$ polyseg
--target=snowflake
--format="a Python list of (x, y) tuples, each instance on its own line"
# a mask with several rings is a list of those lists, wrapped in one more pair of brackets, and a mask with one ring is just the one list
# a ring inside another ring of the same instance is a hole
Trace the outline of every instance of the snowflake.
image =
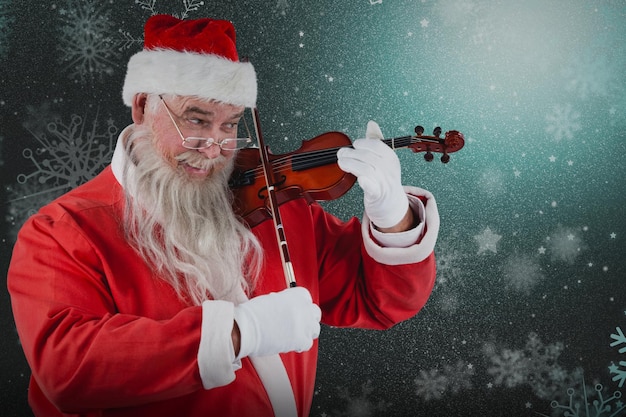
[(449, 283), (457, 283), (461, 277), (462, 271), (460, 264), (464, 256), (462, 253), (455, 248), (451, 240), (442, 240), (437, 245), (435, 250), (436, 254), (437, 272), (437, 279), (435, 284), (437, 287)]
[(448, 390), (453, 394), (457, 394), (464, 389), (468, 389), (472, 388), (471, 379), (475, 372), (472, 366), (461, 360), (452, 365), (444, 365), (443, 371), (436, 368), (428, 370), (421, 370), (418, 377), (414, 381), (416, 388), (416, 395), (425, 401), (440, 400)]
[[(612, 363), (609, 368), (610, 374), (615, 375), (612, 379), (614, 381), (619, 381), (619, 387), (622, 388), (626, 379), (626, 361), (619, 361), (619, 366)], [(620, 346), (619, 353), (623, 354), (626, 353), (626, 337), (620, 327), (616, 327), (616, 334), (611, 334), (611, 338), (615, 341), (610, 344), (611, 347)]]
[(474, 238), (477, 242), (479, 246), (478, 255), (486, 251), (490, 251), (497, 254), (497, 242), (501, 239), (501, 235), (492, 232), (490, 228), (486, 227), (482, 234), (476, 235), (475, 234)]
[(155, 8), (156, 4), (156, 0), (135, 0), (135, 4), (136, 4), (140, 5), (143, 10), (145, 10), (149, 11), (151, 15), (155, 15), (159, 13), (158, 12)]
[(69, 78), (84, 84), (97, 78), (102, 79), (104, 75), (113, 75), (113, 68), (118, 65), (113, 61), (118, 56), (113, 41), (109, 35), (111, 28), (111, 11), (106, 9), (97, 0), (67, 0), (67, 6), (59, 10), (61, 25), (61, 33), (59, 47), (62, 53), (61, 60), (69, 72)]
[(415, 378), (416, 392), (417, 396), (423, 399), (424, 401), (437, 400), (441, 399), (447, 388), (448, 384), (448, 380), (446, 376), (441, 373), (438, 369), (431, 369), (427, 371), (421, 370), (418, 377)]
[(494, 377), (495, 385), (503, 385), (508, 388), (512, 388), (522, 385), (529, 385), (537, 397), (544, 399), (553, 398), (566, 387), (572, 387), (583, 372), (578, 368), (570, 372), (561, 367), (557, 362), (563, 349), (563, 344), (559, 342), (547, 345), (543, 344), (536, 333), (531, 332), (523, 349), (511, 349), (505, 348), (498, 354), (495, 348), (484, 349), (485, 355), (489, 357), (492, 364), (486, 371)]
[(502, 275), (506, 282), (506, 287), (511, 288), (516, 291), (524, 293), (528, 295), (538, 282), (542, 281), (544, 277), (540, 266), (537, 261), (530, 256), (524, 255), (511, 255), (502, 267)]
[(548, 125), (545, 129), (546, 132), (553, 137), (555, 141), (559, 141), (563, 139), (572, 139), (575, 132), (581, 130), (581, 125), (579, 121), (580, 113), (573, 110), (571, 105), (568, 104), (563, 106), (558, 105), (554, 107), (554, 111), (546, 116), (546, 120)]
[(444, 365), (444, 374), (451, 376), (448, 379), (448, 388), (454, 395), (465, 389), (471, 389), (472, 387), (471, 379), (475, 373), (474, 367), (467, 363), (459, 359), (454, 365)]
[(372, 417), (379, 411), (386, 411), (389, 407), (391, 405), (383, 401), (375, 403), (369, 398), (374, 391), (370, 380), (361, 385), (361, 391), (360, 395), (354, 397), (350, 395), (348, 389), (344, 387), (339, 389), (339, 397), (345, 400), (347, 402), (345, 411), (334, 411), (335, 415), (346, 417)]
[(17, 175), (18, 187), (10, 190), (12, 194), (11, 201), (10, 216), (6, 219), (17, 226), (24, 214), (37, 209), (62, 193), (83, 183), (94, 177), (98, 173), (109, 163), (113, 152), (117, 131), (113, 121), (109, 120), (105, 129), (101, 130), (96, 116), (89, 127), (80, 116), (72, 115), (70, 122), (66, 124), (59, 120), (48, 124), (47, 130), (51, 138), (43, 134), (34, 136), (41, 146), (33, 150), (29, 148), (24, 149), (22, 154), (36, 168), (32, 173)]
[(527, 381), (537, 396), (544, 399), (552, 397), (554, 393), (561, 390), (564, 384), (572, 384), (572, 378), (577, 376), (581, 372), (577, 368), (571, 373), (568, 372), (558, 364), (558, 360), (563, 350), (564, 346), (561, 342), (545, 345), (541, 341), (536, 333), (532, 332), (528, 335), (528, 339), (525, 348), (525, 354), (528, 360), (527, 365)]
[[(465, 256), (462, 252), (457, 249), (454, 244), (459, 239), (455, 237), (456, 238), (439, 241), (435, 249), (436, 253), (437, 275), (433, 291), (432, 302), (444, 312), (449, 313), (455, 313), (461, 304), (458, 292), (459, 288), (464, 283), (461, 281), (463, 270), (461, 264)], [(462, 245), (464, 243), (458, 242)]]
[(119, 51), (128, 50), (132, 48), (136, 48), (137, 45), (142, 46), (144, 42), (143, 36), (137, 37), (127, 31), (121, 30), (123, 29), (118, 29), (118, 32), (121, 37), (117, 41)]
[(559, 226), (557, 230), (552, 235), (547, 238), (549, 248), (553, 259), (563, 261), (569, 264), (573, 264), (575, 260), (586, 247), (581, 239), (576, 232), (572, 229)]
[(495, 384), (499, 386), (503, 385), (509, 388), (515, 387), (525, 382), (527, 378), (527, 360), (522, 351), (518, 350), (503, 349), (500, 355), (495, 355), (490, 358), (493, 365), (487, 369), (487, 372), (494, 377)]
[[(194, 12), (200, 10), (198, 9), (206, 3), (202, 0), (182, 0), (183, 7), (183, 11), (180, 13), (172, 13), (172, 15), (183, 20), (189, 17), (190, 12)], [(151, 15), (155, 15), (160, 14), (156, 7), (157, 0), (135, 0), (135, 3), (141, 6), (142, 9), (149, 11)]]
[(45, 134), (49, 122), (59, 118), (60, 114), (52, 109), (52, 105), (50, 101), (45, 101), (38, 106), (30, 105), (26, 105), (26, 117), (21, 123), (24, 128), (30, 132), (33, 136), (38, 137)]
[[(566, 392), (567, 398), (554, 398), (550, 404), (553, 410), (553, 416), (576, 417), (616, 417), (625, 415), (626, 406), (621, 399), (622, 395), (621, 391), (615, 391), (611, 394), (602, 384), (597, 383), (592, 387), (586, 386), (582, 370), (578, 375), (566, 381), (562, 386), (567, 386)], [(620, 361), (620, 365), (625, 367), (624, 370), (613, 363), (609, 368), (610, 374), (614, 374), (613, 381), (619, 381), (620, 389), (626, 381), (626, 361)], [(609, 347), (620, 346), (619, 353), (626, 353), (626, 337), (620, 327), (616, 327), (616, 333), (609, 336), (613, 339)], [(542, 416), (549, 417), (544, 414), (537, 413)], [(558, 392), (553, 390), (552, 395)]]
[[(615, 391), (610, 397), (605, 394), (603, 384), (596, 384), (592, 389), (585, 385), (583, 377), (582, 382), (581, 389), (567, 388), (567, 404), (562, 404), (557, 400), (553, 400), (550, 405), (557, 414), (552, 415), (568, 417), (612, 417), (623, 416), (622, 411), (626, 410), (626, 406), (621, 400), (621, 392)], [(545, 414), (537, 413), (542, 416), (547, 417)], [(592, 397), (595, 391), (595, 399)]]

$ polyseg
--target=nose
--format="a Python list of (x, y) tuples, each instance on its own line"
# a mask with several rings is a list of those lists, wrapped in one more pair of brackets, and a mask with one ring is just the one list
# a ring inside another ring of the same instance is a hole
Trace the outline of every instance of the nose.
[(207, 148), (198, 149), (198, 152), (202, 153), (206, 158), (213, 159), (218, 157), (221, 153), (221, 147), (216, 144), (214, 144)]

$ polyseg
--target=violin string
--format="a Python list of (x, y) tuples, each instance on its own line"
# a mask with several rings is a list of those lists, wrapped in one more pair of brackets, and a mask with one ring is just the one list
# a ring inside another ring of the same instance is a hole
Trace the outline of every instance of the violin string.
[[(292, 169), (293, 165), (310, 163), (314, 166), (319, 166), (335, 162), (337, 158), (336, 153), (341, 147), (336, 147), (317, 150), (291, 155), (276, 159), (272, 164), (275, 171), (279, 172)], [(394, 149), (402, 148), (409, 145), (415, 137), (409, 136), (390, 139), (382, 139), (389, 146), (394, 145)], [(247, 174), (252, 174), (255, 179), (263, 175), (263, 171), (261, 167), (257, 167), (247, 171)]]
[[(279, 159), (277, 164), (280, 168), (280, 163), (290, 164), (297, 163), (304, 163), (308, 161), (317, 162), (322, 161), (321, 165), (332, 162), (336, 160), (336, 152), (342, 147), (336, 147), (334, 148), (329, 148), (317, 150), (296, 154), (290, 157), (289, 156)], [(393, 139), (386, 139), (382, 140), (391, 147), (392, 140), (395, 144), (395, 148), (406, 147), (411, 142), (412, 136), (406, 136)]]
[[(291, 156), (286, 156), (278, 159), (273, 162), (273, 167), (276, 172), (284, 171), (290, 169), (294, 163), (301, 163), (304, 161), (315, 161), (317, 165), (323, 165), (336, 161), (336, 153), (341, 147), (330, 148), (308, 152)], [(255, 178), (257, 178), (263, 175), (263, 171), (261, 167), (257, 167), (246, 172), (253, 174)]]

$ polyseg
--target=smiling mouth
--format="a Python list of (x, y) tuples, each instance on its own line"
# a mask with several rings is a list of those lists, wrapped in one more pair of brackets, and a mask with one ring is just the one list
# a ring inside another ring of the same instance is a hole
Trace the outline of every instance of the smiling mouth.
[(220, 155), (214, 158), (206, 158), (200, 155), (198, 155), (192, 152), (186, 152), (175, 157), (179, 169), (181, 170), (191, 177), (199, 177), (206, 178), (227, 165), (228, 158), (222, 155)]
[(200, 166), (196, 166), (186, 162), (179, 162), (179, 166), (186, 172), (189, 174), (196, 176), (208, 176), (208, 175), (212, 170), (212, 165), (211, 167), (205, 166), (207, 165)]

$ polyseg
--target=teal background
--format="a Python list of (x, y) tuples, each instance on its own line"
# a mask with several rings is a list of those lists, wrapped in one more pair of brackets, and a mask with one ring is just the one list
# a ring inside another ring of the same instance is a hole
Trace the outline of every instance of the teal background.
[[(385, 332), (324, 327), (320, 338), (320, 359), (312, 416), (535, 416), (626, 416), (622, 394), (626, 377), (626, 340), (619, 335), (626, 327), (625, 255), (626, 93), (626, 2), (622, 0), (491, 1), (487, 0), (285, 0), (271, 1), (59, 0), (34, 5), (23, 0), (0, 0), (0, 57), (2, 64), (0, 99), (0, 169), (2, 176), (0, 240), (2, 273), (6, 273), (15, 234), (27, 216), (54, 197), (92, 177), (108, 163), (117, 134), (131, 121), (120, 91), (129, 57), (141, 49), (143, 23), (154, 12), (193, 18), (209, 16), (230, 19), (238, 29), (239, 52), (254, 64), (259, 78), (259, 109), (265, 138), (274, 154), (296, 150), (303, 140), (337, 129), (355, 139), (364, 135), (367, 120), (376, 120), (387, 137), (409, 135), (416, 124), (463, 132), (467, 145), (445, 165), (399, 149), (404, 183), (424, 187), (435, 194), (442, 219), (438, 247), (438, 280), (431, 299), (419, 315)], [(11, 316), (5, 280), (0, 298), (0, 401), (4, 416), (29, 416), (26, 401), (28, 373)], [(356, 186), (342, 198), (323, 205), (343, 219), (362, 214), (362, 192)]]

